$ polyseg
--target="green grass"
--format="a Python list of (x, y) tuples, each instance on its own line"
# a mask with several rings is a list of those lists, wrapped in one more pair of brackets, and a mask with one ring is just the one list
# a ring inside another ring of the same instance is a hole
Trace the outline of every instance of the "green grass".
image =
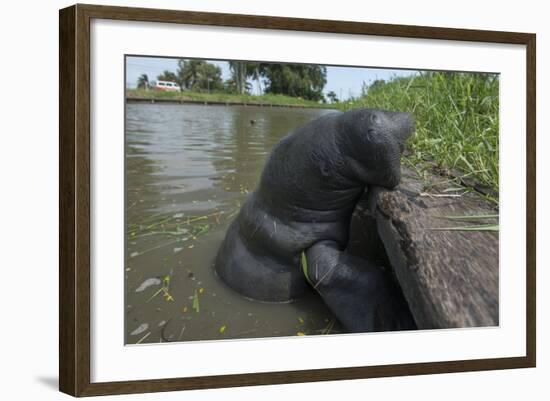
[(128, 99), (137, 98), (142, 98), (160, 100), (188, 101), (209, 102), (236, 103), (244, 103), (254, 105), (271, 105), (316, 108), (334, 108), (334, 106), (329, 104), (324, 104), (299, 98), (282, 95), (270, 94), (265, 94), (260, 96), (245, 94), (241, 95), (237, 94), (219, 93), (208, 93), (184, 91), (185, 92), (175, 92), (135, 89), (126, 90), (126, 95)]
[(415, 76), (395, 78), (385, 83), (372, 85), (363, 96), (340, 104), (342, 110), (363, 107), (412, 112), (416, 122), (416, 135), (409, 140), (411, 153), (407, 155), (405, 162), (420, 171), (426, 166), (459, 172), (498, 192), (499, 180), (498, 162), (499, 158), (498, 136), (499, 132), (499, 81), (496, 74), (425, 72)]

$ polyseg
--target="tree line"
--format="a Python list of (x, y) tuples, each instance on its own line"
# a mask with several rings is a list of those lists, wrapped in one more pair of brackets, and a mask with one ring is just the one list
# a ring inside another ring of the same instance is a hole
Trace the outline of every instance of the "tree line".
[[(274, 94), (280, 94), (294, 97), (298, 97), (308, 100), (326, 102), (325, 98), (322, 92), (327, 82), (326, 76), (327, 72), (325, 66), (297, 64), (263, 63), (239, 61), (229, 61), (229, 67), (231, 74), (230, 78), (223, 81), (221, 67), (203, 60), (182, 59), (178, 60), (178, 67), (175, 72), (166, 70), (161, 74), (157, 76), (157, 80), (177, 82), (182, 91), (209, 92), (219, 92), (237, 94), (250, 94), (252, 89), (252, 82), (256, 81), (261, 93)], [(147, 88), (151, 86), (147, 74), (142, 74), (138, 79), (137, 88)], [(334, 92), (329, 92), (327, 96), (332, 103), (339, 101)]]

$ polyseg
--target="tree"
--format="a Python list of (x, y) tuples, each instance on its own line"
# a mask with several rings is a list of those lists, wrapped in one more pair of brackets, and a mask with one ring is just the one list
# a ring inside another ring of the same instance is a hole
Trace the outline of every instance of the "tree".
[(246, 62), (240, 61), (229, 61), (229, 67), (231, 71), (232, 75), (232, 79), (231, 80), (234, 84), (237, 93), (244, 94), (246, 90), (247, 70), (247, 66)]
[(258, 86), (259, 94), (261, 95), (263, 91), (262, 90), (261, 82), (262, 70), (262, 64), (260, 63), (248, 63), (247, 66), (250, 72), (250, 78), (256, 81)]
[[(230, 78), (223, 83), (223, 91), (227, 93), (237, 94), (241, 94), (241, 90), (235, 79), (231, 78)], [(245, 82), (244, 84), (243, 93), (249, 93), (252, 88), (252, 86), (249, 82)]]
[(199, 60), (190, 60), (180, 59), (178, 62), (178, 68), (177, 73), (178, 79), (182, 88), (191, 89), (195, 84), (197, 80), (198, 72), (197, 68), (200, 62)]
[(198, 76), (197, 87), (199, 91), (205, 89), (209, 92), (214, 91), (219, 91), (223, 90), (223, 82), (221, 76), (221, 68), (213, 64), (205, 62), (200, 67)]
[(218, 91), (223, 89), (223, 84), (221, 76), (221, 69), (217, 66), (202, 60), (192, 60), (180, 59), (178, 63), (177, 77), (177, 81), (180, 86), (189, 90), (200, 91)]
[(229, 66), (232, 76), (228, 83), (231, 85), (234, 85), (237, 93), (242, 94), (250, 92), (252, 85), (246, 81), (250, 78), (257, 80), (259, 86), (260, 72), (260, 63), (254, 63), (243, 61), (230, 61)]
[(163, 73), (157, 76), (157, 80), (162, 81), (166, 81), (175, 82), (179, 84), (178, 82), (178, 78), (176, 74), (170, 71), (166, 70)]
[(137, 88), (140, 89), (147, 89), (150, 87), (149, 80), (147, 74), (143, 74), (139, 76), (137, 82)]
[(338, 103), (339, 101), (335, 92), (333, 91), (329, 91), (326, 96), (328, 97), (331, 103)]
[(299, 97), (310, 100), (319, 101), (323, 99), (322, 91), (326, 83), (326, 67), (314, 65), (271, 64), (263, 64), (261, 68), (262, 75), (269, 81), (265, 91), (266, 93), (283, 94), (294, 97)]

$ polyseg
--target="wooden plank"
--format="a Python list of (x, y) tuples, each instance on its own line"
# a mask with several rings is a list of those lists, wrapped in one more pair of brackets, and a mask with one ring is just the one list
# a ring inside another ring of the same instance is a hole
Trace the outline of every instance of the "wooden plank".
[[(426, 181), (405, 168), (402, 182), (396, 191), (382, 191), (376, 194), (376, 218), (379, 235), (384, 244), (389, 261), (400, 284), (419, 329), (495, 326), (499, 324), (499, 261), (498, 232), (484, 231), (448, 230), (447, 228), (479, 225), (498, 224), (498, 220), (494, 218), (465, 221), (452, 220), (442, 216), (498, 215), (497, 207), (474, 192), (442, 192), (443, 186), (439, 185), (426, 190)], [(430, 176), (428, 182), (442, 181), (440, 177)]]

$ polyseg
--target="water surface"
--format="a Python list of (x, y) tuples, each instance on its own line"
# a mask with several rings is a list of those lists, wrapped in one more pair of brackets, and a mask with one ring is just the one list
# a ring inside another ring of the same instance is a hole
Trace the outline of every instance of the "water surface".
[(330, 111), (315, 109), (297, 109), (248, 106), (215, 106), (127, 103), (126, 108), (126, 157), (125, 180), (126, 187), (125, 340), (126, 344), (179, 341), (326, 334), (342, 330), (330, 312), (313, 291), (297, 302), (281, 304), (267, 304), (246, 299), (227, 287), (214, 273), (213, 261), (229, 224), (235, 217), (247, 194), (254, 190), (267, 156), (274, 145), (291, 130)]

